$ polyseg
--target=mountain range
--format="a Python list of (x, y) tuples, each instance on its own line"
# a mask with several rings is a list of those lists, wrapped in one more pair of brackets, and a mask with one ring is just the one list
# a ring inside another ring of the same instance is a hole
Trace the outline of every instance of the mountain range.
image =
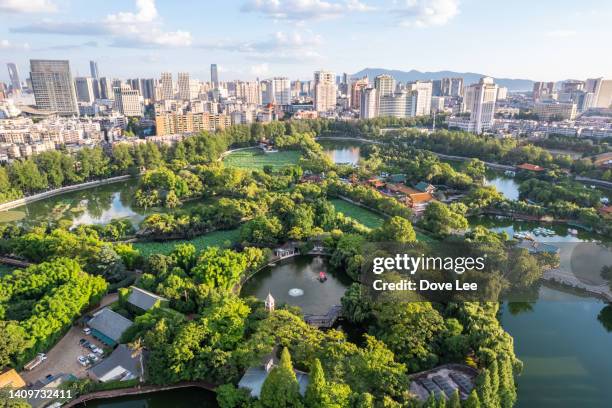
[[(416, 70), (405, 71), (397, 70), (391, 70), (380, 68), (366, 68), (350, 76), (354, 78), (357, 78), (366, 76), (372, 80), (376, 76), (382, 74), (387, 74), (393, 76), (396, 81), (403, 82), (421, 80), (436, 80), (448, 77), (463, 77), (465, 86), (480, 81), (480, 78), (487, 75), (469, 72), (442, 71), (424, 72)], [(534, 81), (525, 79), (501, 78), (493, 77), (496, 84), (507, 87), (509, 91), (528, 91), (532, 90)]]

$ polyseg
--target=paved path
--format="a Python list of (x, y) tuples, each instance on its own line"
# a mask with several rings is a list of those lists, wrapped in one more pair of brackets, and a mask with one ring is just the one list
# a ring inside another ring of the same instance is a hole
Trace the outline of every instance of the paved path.
[(594, 285), (583, 282), (571, 273), (560, 269), (551, 269), (544, 272), (542, 278), (543, 280), (561, 284), (567, 286), (584, 291), (590, 294), (601, 298), (608, 302), (612, 302), (612, 292), (608, 284)]
[(197, 382), (186, 382), (165, 386), (145, 385), (128, 388), (95, 392), (83, 395), (69, 402), (62, 407), (67, 408), (76, 406), (84, 402), (97, 399), (113, 398), (123, 396), (144, 394), (180, 388), (197, 387), (211, 391), (215, 390), (216, 386), (210, 383), (202, 382)]

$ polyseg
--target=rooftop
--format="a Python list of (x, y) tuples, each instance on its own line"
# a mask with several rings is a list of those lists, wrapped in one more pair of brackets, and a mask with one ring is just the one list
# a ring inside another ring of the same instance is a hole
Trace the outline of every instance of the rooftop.
[(135, 356), (133, 350), (124, 344), (120, 344), (113, 352), (111, 355), (104, 359), (99, 363), (89, 369), (89, 372), (95, 376), (100, 381), (105, 382), (113, 380), (126, 380), (136, 378), (138, 378), (141, 374), (139, 358)]
[(24, 381), (18, 373), (13, 369), (8, 369), (0, 373), (0, 388), (20, 388), (26, 385)]
[(87, 324), (91, 328), (99, 332), (117, 343), (122, 335), (128, 328), (132, 326), (133, 322), (119, 314), (106, 307), (94, 314)]
[(546, 170), (542, 167), (541, 166), (527, 163), (522, 163), (524, 164), (518, 165), (517, 164), (516, 168), (524, 170), (533, 171), (540, 172), (538, 171), (542, 171)]
[(131, 304), (141, 309), (146, 311), (152, 308), (158, 303), (166, 302), (166, 299), (153, 293), (137, 287), (132, 286), (127, 301)]

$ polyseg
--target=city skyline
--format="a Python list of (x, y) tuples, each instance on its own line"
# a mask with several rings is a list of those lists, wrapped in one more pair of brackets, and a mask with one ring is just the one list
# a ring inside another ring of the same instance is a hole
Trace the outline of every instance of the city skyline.
[[(567, 1), (556, 3), (554, 8), (544, 2), (523, 7), (522, 2), (493, 6), (480, 1), (420, 0), (407, 2), (360, 0), (276, 0), (232, 1), (221, 4), (203, 4), (187, 1), (178, 4), (165, 1), (141, 0), (130, 2), (90, 3), (86, 9), (76, 3), (60, 0), (40, 0), (23, 3), (7, 0), (0, 0), (0, 16), (10, 22), (0, 32), (0, 64), (15, 62), (24, 80), (28, 75), (29, 59), (69, 59), (74, 76), (90, 76), (89, 60), (97, 60), (101, 77), (158, 77), (161, 72), (189, 72), (195, 79), (210, 80), (210, 64), (218, 64), (219, 80), (266, 78), (285, 75), (293, 79), (312, 79), (312, 72), (318, 70), (354, 73), (367, 67), (405, 70), (474, 72), (499, 77), (557, 81), (571, 78), (608, 77), (612, 69), (612, 56), (601, 52), (612, 31), (604, 22), (612, 15), (612, 5), (593, 0), (577, 4)], [(481, 44), (482, 53), (464, 52), (475, 43)], [(4, 68), (0, 73), (0, 80), (8, 82), (8, 72)], [(597, 55), (596, 64), (589, 58), (584, 55)], [(397, 44), (405, 44), (405, 48), (397, 48)]]

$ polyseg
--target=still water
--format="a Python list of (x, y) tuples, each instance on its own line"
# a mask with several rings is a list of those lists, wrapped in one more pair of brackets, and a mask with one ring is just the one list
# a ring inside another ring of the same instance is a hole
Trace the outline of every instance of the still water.
[[(283, 303), (300, 307), (305, 314), (326, 314), (331, 306), (340, 304), (340, 300), (351, 281), (348, 277), (332, 271), (324, 257), (299, 256), (284, 261), (276, 266), (262, 270), (252, 277), (242, 288), (241, 295), (246, 296), (251, 295), (264, 300), (269, 293), (274, 297), (277, 306)], [(318, 280), (320, 271), (325, 271), (328, 279), (324, 283)]]
[(324, 148), (325, 152), (332, 160), (336, 164), (346, 164), (357, 165), (362, 156), (360, 145), (353, 142), (331, 141), (320, 141), (321, 146)]
[(609, 407), (612, 400), (612, 351), (612, 307), (596, 299), (582, 297), (546, 287), (541, 287), (537, 301), (532, 303), (504, 304), (501, 316), (502, 326), (513, 336), (516, 355), (524, 362), (523, 374), (517, 379), (518, 393), (517, 408)]
[(78, 406), (78, 408), (182, 408), (218, 408), (215, 394), (209, 391), (199, 388), (193, 387), (191, 388), (184, 388), (139, 395), (121, 397), (89, 401)]

